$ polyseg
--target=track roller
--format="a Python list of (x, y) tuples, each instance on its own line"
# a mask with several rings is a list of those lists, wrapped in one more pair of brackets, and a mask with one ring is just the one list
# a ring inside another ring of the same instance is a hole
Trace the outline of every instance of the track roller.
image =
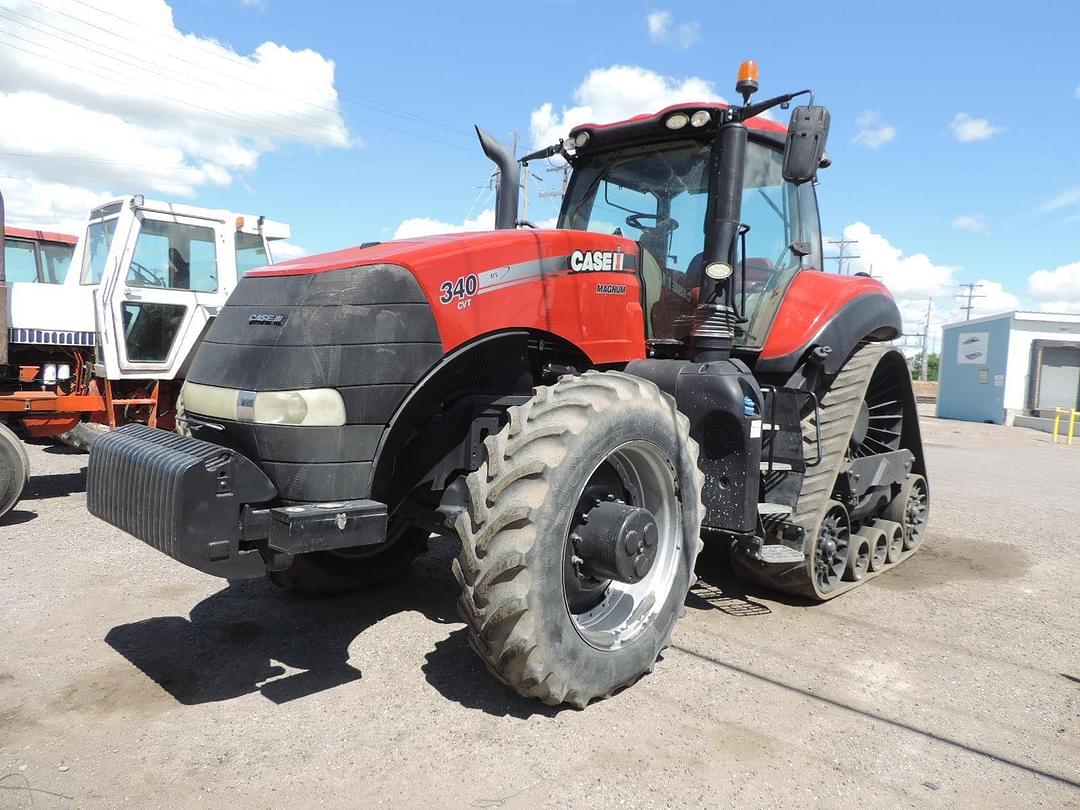
[(888, 549), (888, 539), (884, 531), (872, 526), (863, 526), (855, 536), (869, 543), (870, 557), (868, 568), (869, 572), (875, 572), (880, 570), (886, 565)]
[(895, 521), (879, 519), (874, 522), (874, 527), (882, 531), (886, 537), (888, 542), (887, 563), (892, 564), (899, 562), (904, 552), (904, 533), (903, 526)]
[(868, 539), (859, 533), (855, 533), (850, 536), (849, 553), (844, 576), (845, 581), (856, 582), (862, 580), (870, 567), (873, 547)]

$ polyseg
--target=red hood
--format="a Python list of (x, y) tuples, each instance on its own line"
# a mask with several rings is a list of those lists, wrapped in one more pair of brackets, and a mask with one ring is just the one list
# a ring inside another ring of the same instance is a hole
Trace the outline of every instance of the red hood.
[(353, 247), (326, 253), (312, 255), (249, 271), (246, 275), (255, 277), (311, 274), (373, 264), (398, 264), (416, 272), (426, 265), (466, 260), (472, 271), (563, 253), (568, 254), (576, 249), (615, 249), (620, 245), (625, 253), (637, 253), (636, 242), (627, 238), (581, 231), (520, 229), (444, 234), (391, 241), (367, 247)]

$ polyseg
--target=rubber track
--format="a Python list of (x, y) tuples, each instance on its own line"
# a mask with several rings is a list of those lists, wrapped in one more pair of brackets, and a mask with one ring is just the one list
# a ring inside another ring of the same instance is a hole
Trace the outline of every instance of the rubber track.
[[(594, 692), (572, 684), (564, 662), (541, 649), (534, 639), (537, 617), (529, 606), (529, 593), (535, 584), (526, 559), (544, 529), (531, 519), (549, 495), (548, 473), (564, 456), (591, 417), (632, 398), (653, 400), (667, 414), (674, 413), (694, 461), (699, 516), (705, 514), (700, 498), (705, 476), (697, 468), (698, 446), (689, 436), (689, 421), (653, 383), (619, 372), (586, 372), (579, 376), (564, 376), (555, 385), (536, 387), (533, 399), (508, 409), (509, 423), (498, 433), (485, 438), (486, 461), (466, 479), (469, 500), (467, 509), (454, 522), (463, 548), (452, 568), (460, 586), (459, 611), (469, 628), (469, 642), (494, 676), (525, 696), (538, 698), (551, 706), (566, 702), (581, 708), (595, 698), (605, 698), (645, 674)], [(700, 531), (686, 542), (696, 542), (694, 560), (702, 546)], [(659, 648), (670, 645), (670, 631)], [(678, 616), (685, 614), (685, 606), (680, 600)], [(645, 671), (652, 671), (654, 660)]]
[[(846, 455), (860, 404), (863, 400), (874, 372), (884, 356), (895, 349), (886, 345), (875, 344), (864, 346), (856, 351), (837, 375), (832, 384), (820, 401), (820, 416), (821, 464), (806, 469), (796, 508), (790, 520), (805, 531), (804, 552), (809, 560), (799, 564), (805, 575), (804, 582), (789, 581), (780, 586), (817, 599), (829, 599), (871, 579), (876, 572), (870, 572), (857, 582), (842, 582), (827, 594), (819, 594), (815, 586), (813, 566), (816, 540), (839, 475), (846, 465)], [(803, 422), (804, 443), (812, 447), (816, 434), (814, 416), (812, 412)]]

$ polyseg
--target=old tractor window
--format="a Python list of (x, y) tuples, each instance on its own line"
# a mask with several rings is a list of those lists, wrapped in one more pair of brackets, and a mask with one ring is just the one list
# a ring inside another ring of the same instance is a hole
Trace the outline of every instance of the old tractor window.
[(35, 242), (7, 239), (4, 244), (5, 278), (7, 283), (18, 282), (38, 282), (38, 275)]
[(150, 362), (159, 363), (167, 361), (174, 341), (183, 322), (187, 307), (182, 305), (151, 302), (123, 302), (122, 307), (122, 315), (127, 359), (132, 362)]
[(128, 271), (126, 284), (136, 287), (152, 287), (209, 292), (216, 291), (218, 286), (216, 253), (213, 228), (147, 219), (143, 221)]
[(46, 283), (62, 283), (66, 276), (72, 257), (74, 246), (60, 243), (44, 243), (40, 245), (43, 275)]
[(80, 284), (96, 285), (100, 283), (104, 272), (114, 234), (116, 230), (117, 218), (92, 221), (88, 226), (80, 271)]
[(237, 274), (241, 275), (249, 270), (264, 266), (270, 263), (262, 235), (237, 232), (235, 236), (235, 243)]

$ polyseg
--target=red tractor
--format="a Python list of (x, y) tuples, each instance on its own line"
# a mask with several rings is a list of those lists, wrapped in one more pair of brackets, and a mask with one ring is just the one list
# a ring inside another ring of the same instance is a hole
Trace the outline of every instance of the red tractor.
[(764, 585), (824, 601), (913, 554), (927, 529), (928, 491), (914, 398), (904, 356), (884, 343), (901, 335), (901, 316), (888, 290), (871, 277), (824, 274), (814, 181), (823, 157), (830, 116), (822, 106), (797, 107), (787, 129), (760, 115), (809, 91), (750, 104), (757, 80), (751, 69), (739, 78), (744, 105), (682, 104), (614, 124), (578, 126), (563, 141), (520, 162), (560, 154), (574, 167), (556, 230), (538, 230), (517, 219), (518, 161), (479, 129), (482, 147), (500, 168), (496, 231), (397, 241), (305, 258), (246, 274), (216, 319), (190, 367), (184, 389), (189, 437), (132, 424), (95, 441), (89, 460), (89, 511), (192, 567), (223, 577), (262, 576), (307, 593), (366, 585), (403, 571), (433, 535), (459, 537), (462, 549), (453, 567), (472, 644), (494, 675), (523, 695), (581, 707), (633, 682), (652, 668), (683, 609), (703, 540), (728, 548), (737, 573)]

